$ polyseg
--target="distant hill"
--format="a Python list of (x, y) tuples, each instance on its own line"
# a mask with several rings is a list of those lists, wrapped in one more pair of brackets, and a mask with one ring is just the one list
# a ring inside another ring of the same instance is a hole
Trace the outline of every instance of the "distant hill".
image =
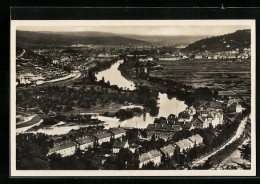
[(75, 44), (82, 44), (105, 45), (126, 45), (133, 44), (131, 45), (140, 44), (148, 44), (152, 43), (161, 44), (166, 44), (174, 46), (178, 46), (182, 47), (206, 37), (207, 36), (161, 36), (153, 35), (149, 36), (145, 35), (136, 35), (122, 34), (118, 34), (103, 32), (96, 32), (92, 31), (80, 32), (41, 32), (21, 31), (17, 31), (17, 46), (25, 48), (29, 48), (35, 46), (54, 46), (52, 45), (59, 46), (67, 46)]
[(122, 34), (118, 34), (105, 32), (91, 31), (85, 31), (83, 32), (62, 32), (58, 33), (48, 32), (40, 32), (42, 33), (55, 34), (59, 34), (67, 36), (84, 37), (113, 37), (118, 36), (131, 39), (153, 43), (165, 44), (174, 45), (187, 45), (194, 42), (207, 37), (208, 36), (168, 36), (148, 35), (138, 35)]
[(246, 47), (250, 47), (251, 43), (251, 34), (250, 30), (238, 30), (236, 32), (219, 36), (212, 37), (203, 39), (200, 40), (188, 45), (187, 47), (183, 49), (183, 51), (198, 52), (207, 50), (210, 51), (221, 51), (230, 50), (238, 48), (241, 49)]
[(59, 46), (68, 46), (74, 44), (83, 44), (104, 45), (118, 45), (139, 44), (149, 44), (149, 43), (145, 41), (128, 38), (112, 34), (110, 35), (106, 35), (102, 34), (98, 35), (90, 34), (84, 34), (76, 33), (76, 32), (72, 34), (68, 33), (61, 33), (41, 32), (19, 31), (18, 30), (16, 34), (17, 40), (16, 38), (17, 46), (20, 47), (27, 48), (33, 46), (54, 46), (52, 45)]
[[(124, 37), (128, 37), (129, 38), (141, 40), (153, 43), (162, 44), (166, 44), (174, 46), (183, 46), (181, 45), (187, 46), (187, 45), (199, 40), (200, 40), (207, 37), (208, 36), (184, 36), (180, 35), (176, 36), (160, 36), (154, 35), (150, 36), (144, 35), (124, 35)], [(210, 36), (209, 34), (208, 37)]]

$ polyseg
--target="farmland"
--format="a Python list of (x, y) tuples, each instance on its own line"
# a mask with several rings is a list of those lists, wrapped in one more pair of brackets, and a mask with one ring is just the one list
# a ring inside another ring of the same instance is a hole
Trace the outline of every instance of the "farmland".
[(155, 70), (151, 72), (150, 76), (168, 79), (185, 84), (189, 84), (196, 88), (199, 87), (206, 87), (218, 90), (220, 95), (243, 96), (250, 96), (250, 77), (251, 79), (250, 62), (246, 61), (240, 62), (241, 61), (213, 60), (179, 60), (171, 62), (167, 61), (157, 61), (157, 64), (164, 66), (164, 70)]

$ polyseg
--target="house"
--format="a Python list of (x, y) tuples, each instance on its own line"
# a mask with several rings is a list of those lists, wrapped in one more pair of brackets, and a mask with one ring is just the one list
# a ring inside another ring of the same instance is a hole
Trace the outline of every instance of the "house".
[(236, 108), (236, 113), (242, 113), (242, 112), (244, 109), (241, 105), (237, 103)]
[(238, 103), (241, 102), (241, 99), (237, 98), (232, 98), (228, 100), (228, 104), (227, 105), (228, 107), (234, 103)]
[(143, 147), (134, 143), (133, 142), (130, 146), (129, 144), (129, 150), (133, 153), (134, 153), (141, 147)]
[(86, 150), (90, 147), (93, 147), (94, 145), (94, 140), (90, 137), (86, 137), (84, 138), (76, 139), (75, 141), (78, 146), (79, 149), (82, 150)]
[(110, 142), (111, 138), (111, 133), (105, 132), (100, 132), (102, 133), (97, 133), (93, 135), (95, 142), (96, 145), (100, 145), (104, 142)]
[(161, 159), (162, 155), (159, 151), (155, 149), (156, 150), (152, 150), (146, 153), (140, 155), (139, 158), (140, 163), (139, 164), (139, 168), (142, 168), (144, 164), (145, 165), (149, 163), (149, 162), (153, 162), (155, 166), (156, 165), (157, 166), (161, 164)]
[(226, 58), (231, 59), (236, 59), (236, 55), (232, 54), (233, 55), (230, 55)]
[(126, 135), (126, 131), (122, 128), (113, 128), (109, 130), (111, 133), (112, 138), (117, 139), (117, 138), (121, 138)]
[(173, 145), (175, 145), (175, 148), (179, 149), (180, 153), (183, 153), (183, 151), (187, 151), (189, 149), (193, 147), (193, 146), (192, 142), (187, 139), (182, 139), (184, 140), (181, 140), (177, 142)]
[(159, 61), (174, 61), (178, 60), (178, 59), (174, 57), (170, 58), (172, 57), (168, 57), (166, 58), (159, 58)]
[(70, 156), (74, 154), (76, 150), (76, 143), (69, 140), (70, 141), (66, 141), (54, 144), (53, 148), (50, 149), (48, 154), (46, 155), (50, 155), (54, 153), (59, 154), (63, 157)]
[(182, 122), (182, 129), (186, 130), (190, 130), (194, 129), (193, 122)]
[(202, 144), (203, 143), (203, 139), (199, 134), (195, 134), (197, 135), (194, 135), (190, 137), (188, 137), (189, 141), (192, 142), (193, 147), (192, 145), (193, 148), (195, 145), (198, 146)]
[(199, 114), (198, 118), (203, 121), (203, 128), (208, 128), (211, 123), (213, 127), (217, 127), (216, 126), (223, 123), (223, 114), (221, 110), (202, 110), (204, 111), (199, 111), (198, 114)]
[(114, 154), (115, 154), (119, 153), (120, 149), (129, 148), (129, 146), (128, 141), (124, 141), (120, 142), (118, 141), (114, 141), (113, 145), (112, 146), (112, 150)]
[(202, 59), (203, 57), (204, 56), (200, 54), (196, 54), (195, 57), (195, 59)]
[(175, 148), (174, 147), (171, 143), (170, 145), (165, 146), (161, 148), (160, 149), (160, 150), (165, 157), (165, 158), (169, 158), (173, 156)]
[(160, 123), (162, 124), (149, 124), (146, 130), (147, 132), (147, 138), (150, 139), (151, 139), (153, 135), (155, 135), (155, 139), (157, 139), (161, 138), (165, 140), (166, 141), (170, 138), (177, 132), (181, 130), (183, 128), (179, 125), (172, 125), (164, 123)]
[(182, 111), (184, 112), (180, 112), (178, 116), (178, 121), (181, 122), (190, 122), (193, 118), (194, 117), (190, 115), (187, 111)]
[(190, 129), (194, 129), (198, 128), (199, 129), (203, 129), (203, 125), (204, 123), (201, 116), (197, 117), (196, 118), (192, 120), (192, 127), (191, 125)]

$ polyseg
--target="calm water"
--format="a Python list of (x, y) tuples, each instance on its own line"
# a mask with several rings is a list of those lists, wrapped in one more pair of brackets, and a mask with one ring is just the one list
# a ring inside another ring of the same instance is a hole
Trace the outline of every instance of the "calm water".
[(135, 86), (135, 84), (131, 81), (128, 80), (122, 76), (120, 71), (118, 69), (119, 65), (124, 62), (123, 60), (119, 60), (119, 61), (112, 65), (110, 68), (103, 71), (97, 73), (96, 76), (97, 80), (100, 81), (104, 76), (104, 81), (107, 82), (109, 81), (110, 83), (110, 85), (116, 85), (120, 88), (132, 90), (136, 89)]
[[(159, 97), (157, 103), (158, 103), (159, 111), (158, 115), (156, 117), (152, 117), (149, 113), (145, 113), (139, 116), (136, 116), (130, 119), (126, 120), (122, 122), (118, 119), (109, 117), (99, 116), (96, 118), (105, 122), (105, 128), (108, 129), (112, 127), (119, 127), (117, 126), (125, 127), (146, 128), (148, 125), (153, 123), (155, 118), (162, 117), (167, 117), (171, 114), (177, 115), (181, 112), (185, 110), (187, 106), (183, 101), (178, 100), (175, 98), (169, 99), (165, 93), (159, 93)], [(114, 64), (108, 69), (97, 73), (96, 76), (98, 81), (104, 77), (105, 82), (109, 81), (111, 85), (116, 85), (121, 88), (125, 89), (134, 90), (136, 85), (131, 81), (128, 80), (123, 77), (118, 69), (119, 65), (124, 61), (120, 60)], [(64, 134), (68, 133), (71, 129), (78, 129), (81, 127), (86, 127), (89, 125), (77, 125), (69, 126), (65, 124), (64, 126), (60, 126), (54, 125), (48, 128), (38, 130), (38, 132), (45, 133), (51, 135), (60, 134)], [(136, 107), (132, 105), (132, 106), (127, 107), (130, 108)], [(123, 109), (127, 108), (125, 105)]]
[[(150, 114), (148, 113), (143, 114), (140, 116), (136, 116), (130, 119), (120, 122), (118, 120), (114, 119), (113, 120), (109, 119), (105, 122), (107, 123), (109, 127), (116, 127), (120, 125), (122, 127), (129, 127), (146, 128), (148, 125), (153, 123), (155, 118), (162, 117), (167, 117), (171, 114), (173, 114), (177, 115), (181, 112), (184, 111), (187, 106), (184, 102), (185, 101), (180, 101), (175, 98), (169, 99), (167, 96), (167, 94), (159, 93), (159, 98), (157, 102), (159, 107), (159, 111), (158, 116), (154, 117), (150, 116)], [(123, 60), (119, 60), (118, 62), (114, 64), (108, 69), (100, 72), (96, 74), (97, 80), (102, 80), (103, 76), (106, 82), (109, 81), (111, 85), (116, 85), (125, 89), (129, 88), (129, 90), (133, 90), (135, 89), (135, 85), (133, 82), (126, 79), (122, 76), (120, 71), (118, 69), (119, 65), (123, 62)], [(98, 119), (102, 120), (106, 120), (103, 117)]]

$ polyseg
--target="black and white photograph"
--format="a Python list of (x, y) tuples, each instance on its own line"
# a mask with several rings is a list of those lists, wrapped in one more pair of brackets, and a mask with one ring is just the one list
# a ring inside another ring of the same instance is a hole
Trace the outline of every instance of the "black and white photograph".
[(250, 20), (11, 20), (11, 80), (11, 176), (256, 176), (255, 69), (255, 20)]

